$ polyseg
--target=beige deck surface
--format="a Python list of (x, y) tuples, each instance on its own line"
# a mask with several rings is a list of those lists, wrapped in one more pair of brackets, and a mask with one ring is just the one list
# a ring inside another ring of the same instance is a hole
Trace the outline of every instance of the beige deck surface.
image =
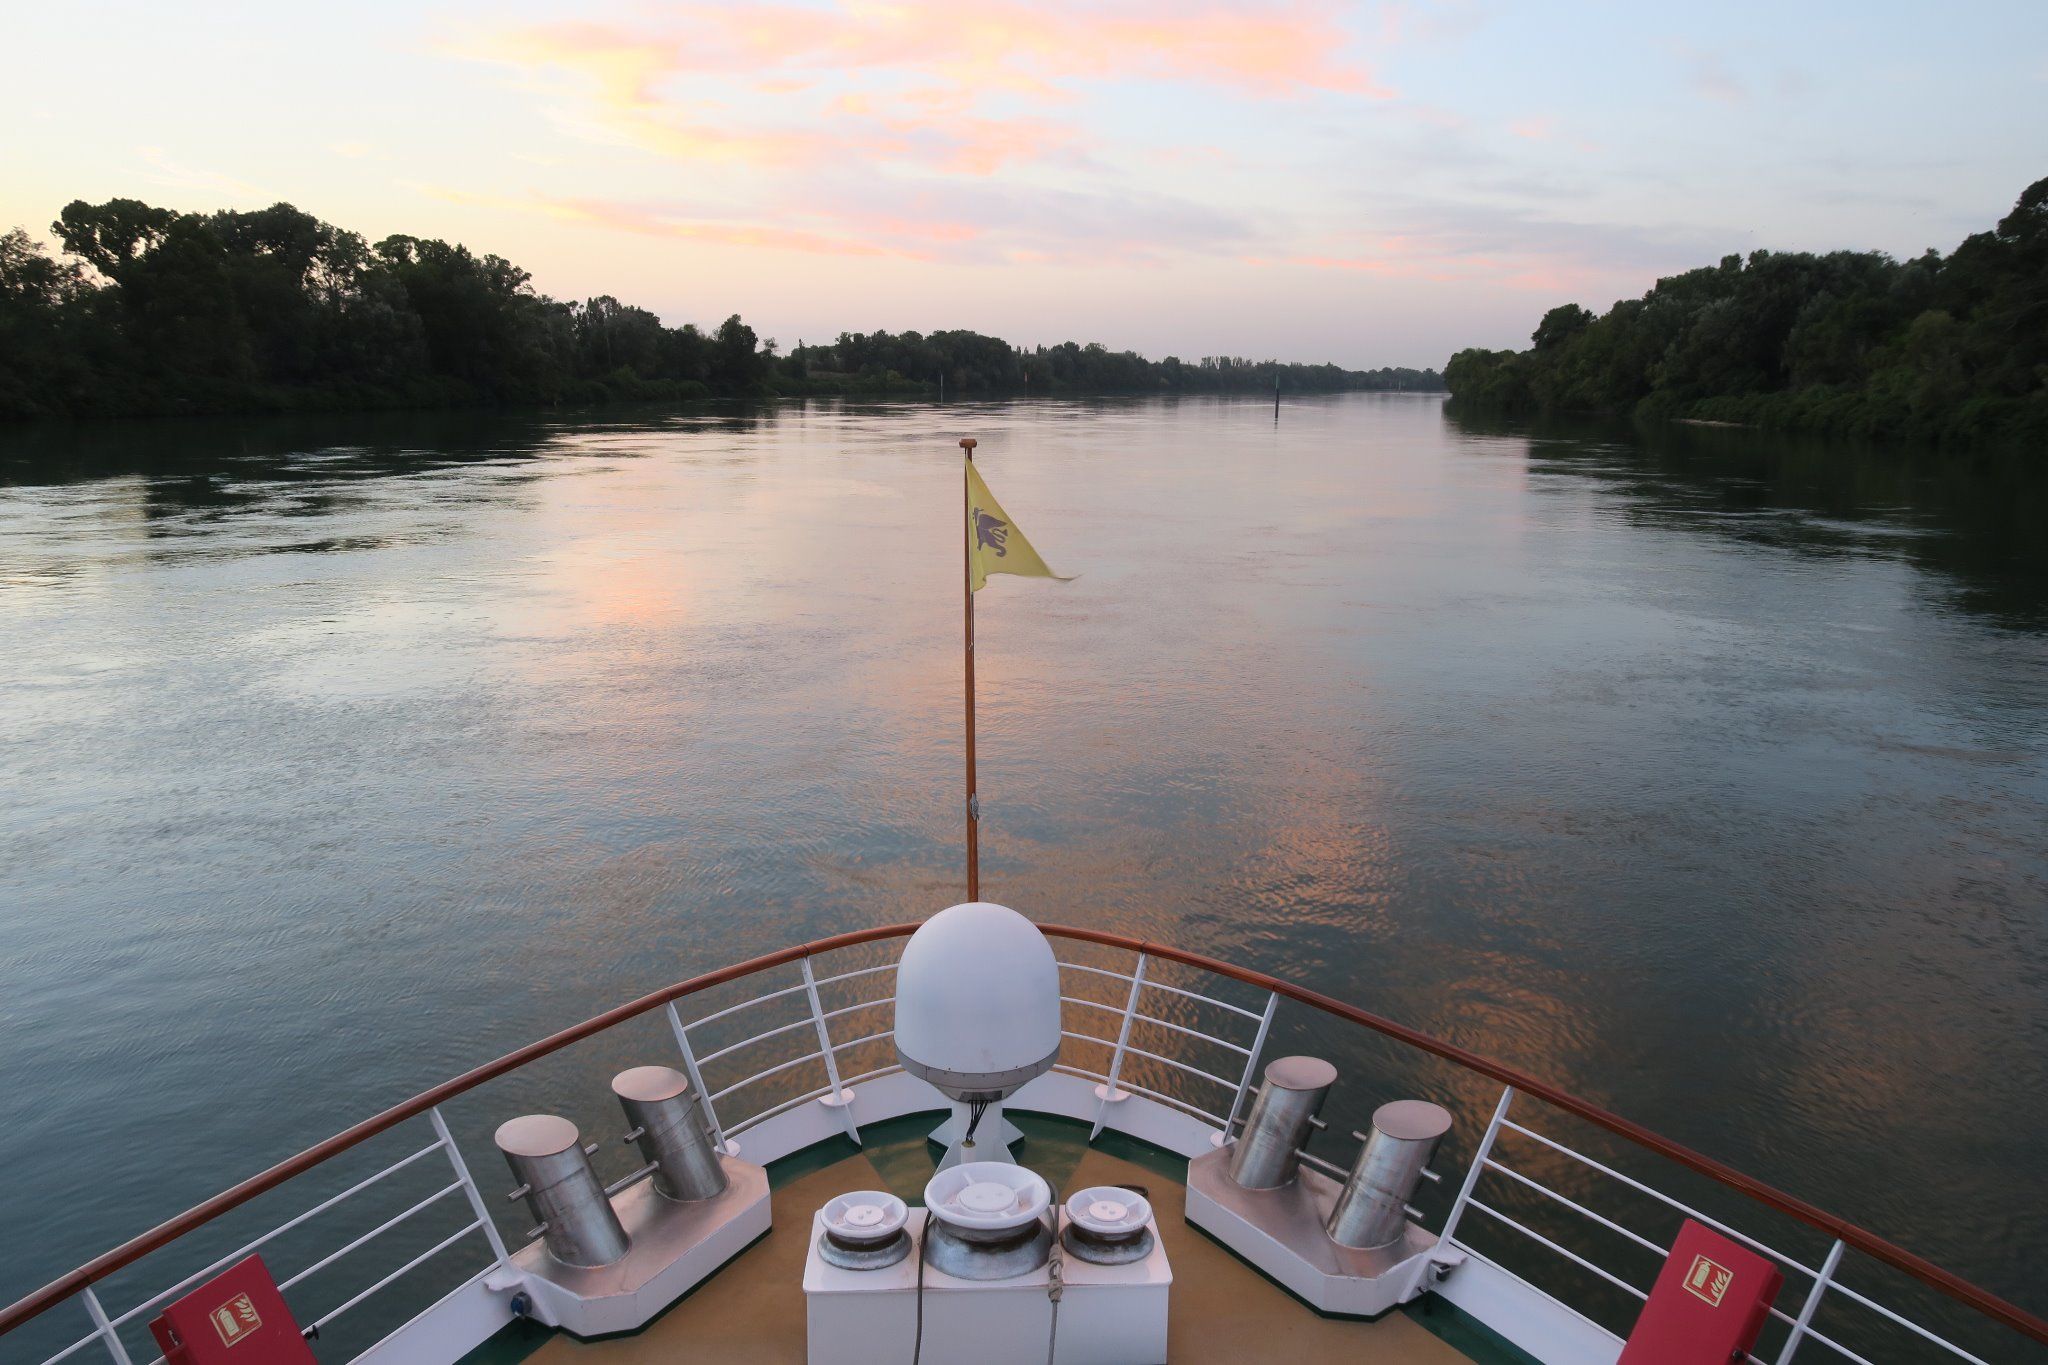
[[(1169, 1350), (1173, 1365), (1280, 1360), (1296, 1365), (1343, 1361), (1391, 1365), (1465, 1365), (1466, 1357), (1399, 1312), (1372, 1323), (1322, 1319), (1184, 1222), (1185, 1188), (1129, 1163), (1090, 1149), (1068, 1185), (1132, 1183), (1148, 1189), (1172, 1269)], [(670, 1365), (683, 1360), (736, 1365), (803, 1362), (805, 1354), (805, 1309), (801, 1279), (812, 1212), (834, 1194), (856, 1188), (888, 1188), (866, 1155), (857, 1155), (777, 1189), (772, 1196), (774, 1231), (637, 1336), (584, 1345), (560, 1336), (529, 1358), (537, 1365)]]

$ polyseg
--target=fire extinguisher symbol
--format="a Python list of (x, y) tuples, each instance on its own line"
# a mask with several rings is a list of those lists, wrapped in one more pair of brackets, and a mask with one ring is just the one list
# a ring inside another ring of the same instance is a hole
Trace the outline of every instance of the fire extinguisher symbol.
[(1732, 1280), (1732, 1272), (1704, 1256), (1697, 1255), (1685, 1278), (1685, 1287), (1696, 1296), (1715, 1308), (1720, 1305)]
[(223, 1343), (229, 1345), (236, 1344), (261, 1326), (261, 1320), (249, 1296), (245, 1292), (214, 1309), (210, 1316)]

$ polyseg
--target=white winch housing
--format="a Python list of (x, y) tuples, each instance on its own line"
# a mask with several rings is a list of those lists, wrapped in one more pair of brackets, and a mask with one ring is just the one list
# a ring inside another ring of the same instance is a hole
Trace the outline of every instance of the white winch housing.
[(1104, 1238), (1133, 1238), (1144, 1231), (1152, 1216), (1149, 1201), (1133, 1190), (1117, 1186), (1097, 1186), (1079, 1190), (1067, 1199), (1065, 1209), (1068, 1220), (1090, 1234)]
[(937, 1172), (927, 1184), (924, 1194), (926, 1206), (931, 1215), (953, 1228), (969, 1233), (1000, 1233), (1020, 1228), (1042, 1217), (1051, 1200), (1050, 1187), (1042, 1177), (1022, 1166), (999, 1162), (969, 1162)]
[(834, 1197), (820, 1210), (819, 1219), (826, 1231), (842, 1241), (851, 1244), (879, 1244), (889, 1241), (902, 1232), (907, 1222), (908, 1210), (904, 1200), (884, 1191), (861, 1190)]

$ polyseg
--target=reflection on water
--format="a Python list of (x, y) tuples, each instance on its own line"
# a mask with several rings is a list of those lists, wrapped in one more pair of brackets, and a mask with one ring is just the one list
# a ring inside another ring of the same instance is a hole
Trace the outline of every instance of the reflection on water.
[(1505, 436), (1513, 453), (1531, 451), (1551, 471), (1610, 481), (1631, 499), (1633, 516), (1691, 530), (1715, 529), (1757, 545), (1812, 555), (1893, 555), (1941, 575), (1929, 588), (1955, 593), (1954, 605), (2024, 629), (2048, 626), (2048, 540), (2039, 529), (2048, 522), (2048, 478), (2031, 454), (1960, 454), (1907, 447), (1869, 447), (1769, 436), (1738, 429), (1668, 426), (1616, 432), (1577, 424), (1509, 426), (1468, 416), (1452, 418), (1453, 428), (1470, 436)]
[[(1713, 430), (1531, 429), (1456, 422), (1423, 397), (1359, 396), (1270, 408), (1225, 402), (848, 406), (574, 419), (464, 415), (43, 428), (0, 435), (0, 1019), (0, 1160), (40, 1238), (0, 1248), (0, 1299), (425, 1083), (650, 987), (795, 939), (926, 914), (959, 895), (957, 435), (975, 433), (989, 478), (1072, 585), (998, 581), (981, 603), (986, 890), (1040, 918), (1151, 935), (1278, 972), (1518, 1063), (1847, 1215), (2038, 1309), (2030, 1266), (2048, 1254), (2048, 1019), (2048, 544), (2043, 481), (1914, 454), (1868, 454)], [(1469, 1133), (1493, 1096), (1283, 1014), (1281, 1044), (1331, 1051), (1356, 1080), (1337, 1119), (1357, 1125), (1398, 1076), (1450, 1099)], [(85, 1131), (105, 1161), (82, 1192), (72, 1151)], [(550, 1079), (596, 1104), (603, 1076)]]

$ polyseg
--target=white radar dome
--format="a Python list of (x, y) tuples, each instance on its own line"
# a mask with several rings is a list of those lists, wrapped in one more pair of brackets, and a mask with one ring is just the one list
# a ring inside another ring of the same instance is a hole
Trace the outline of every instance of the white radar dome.
[(985, 901), (952, 906), (927, 920), (910, 938), (898, 966), (895, 1000), (895, 1045), (902, 1066), (956, 1100), (969, 1103), (1000, 1100), (1054, 1065), (1061, 1041), (1059, 969), (1050, 945), (1035, 925), (1013, 910)]

